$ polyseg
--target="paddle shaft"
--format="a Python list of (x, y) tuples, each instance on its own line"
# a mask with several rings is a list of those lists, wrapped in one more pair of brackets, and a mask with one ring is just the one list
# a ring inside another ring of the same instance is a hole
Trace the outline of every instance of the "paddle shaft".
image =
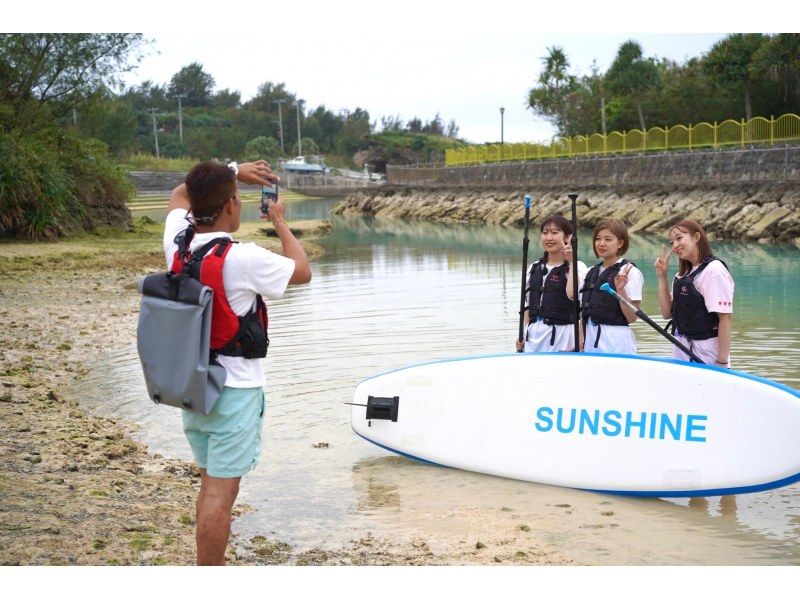
[(573, 351), (577, 353), (580, 349), (580, 331), (580, 303), (578, 299), (579, 294), (578, 289), (578, 270), (577, 266), (578, 260), (578, 237), (576, 201), (579, 195), (574, 193), (567, 196), (571, 199), (572, 234), (571, 243), (573, 252), (572, 258), (573, 301), (575, 310), (574, 319), (574, 346)]
[[(530, 196), (525, 196), (525, 217), (524, 226), (523, 249), (523, 259), (522, 272), (521, 289), (518, 338), (520, 342), (524, 342), (524, 324), (525, 296), (527, 277), (527, 267), (529, 244), (529, 232), (530, 214), (531, 200)], [(523, 352), (524, 347), (517, 352)]]
[(687, 347), (664, 329), (656, 323), (639, 308), (626, 299), (621, 296), (609, 286), (606, 288), (607, 283), (601, 286), (601, 290), (605, 290), (610, 293), (621, 302), (625, 304), (630, 309), (635, 312), (638, 317), (647, 323), (668, 340), (687, 354), (693, 362), (704, 364), (704, 362)]

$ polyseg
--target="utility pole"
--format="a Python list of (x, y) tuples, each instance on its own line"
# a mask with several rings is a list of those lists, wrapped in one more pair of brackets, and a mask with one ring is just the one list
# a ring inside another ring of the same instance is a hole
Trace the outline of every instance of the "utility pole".
[(302, 157), (302, 143), (300, 123), (300, 115), (302, 100), (297, 100), (297, 119), (298, 141), (298, 155)]
[(275, 100), (275, 102), (278, 106), (279, 116), (279, 128), (280, 144), (282, 156), (284, 153), (284, 138), (283, 134), (282, 113), (281, 108), (282, 104), (287, 101), (284, 99)]
[(183, 144), (183, 137), (182, 114), (182, 106), (181, 99), (187, 96), (180, 94), (176, 96), (178, 100), (178, 105), (179, 135), (179, 139), (181, 144)]
[(601, 113), (602, 133), (605, 137), (606, 134), (606, 112), (605, 99), (601, 95)]
[(158, 140), (156, 120), (156, 115), (158, 111), (156, 108), (147, 109), (152, 115), (153, 128), (155, 143), (156, 156), (158, 160), (160, 158)]
[(501, 138), (500, 142), (502, 146), (504, 142), (504, 115), (505, 109), (504, 107), (500, 107), (501, 121)]

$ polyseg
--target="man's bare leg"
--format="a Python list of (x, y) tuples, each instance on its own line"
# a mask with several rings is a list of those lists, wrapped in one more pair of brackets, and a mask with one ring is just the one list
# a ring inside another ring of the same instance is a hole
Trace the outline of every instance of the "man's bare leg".
[(219, 478), (208, 475), (205, 469), (201, 469), (201, 488), (198, 496), (196, 514), (196, 525), (197, 565), (225, 565), (225, 553), (229, 540), (231, 520), (231, 510), (237, 496), (241, 477), (233, 478)]

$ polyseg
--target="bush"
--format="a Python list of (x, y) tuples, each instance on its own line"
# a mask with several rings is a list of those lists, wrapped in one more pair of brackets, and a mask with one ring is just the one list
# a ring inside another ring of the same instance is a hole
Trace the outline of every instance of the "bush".
[(260, 136), (250, 140), (245, 146), (243, 158), (246, 161), (256, 161), (262, 159), (268, 161), (272, 165), (277, 166), (278, 160), (281, 154), (280, 147), (277, 141), (270, 137)]
[(92, 227), (91, 208), (95, 209), (99, 206), (110, 207), (126, 213), (124, 203), (135, 191), (122, 168), (113, 161), (106, 146), (99, 141), (81, 138), (72, 132), (55, 129), (47, 129), (36, 133), (0, 132), (0, 235), (31, 239), (52, 239)]
[(295, 143), (292, 149), (294, 155), (296, 156), (300, 155), (300, 145), (302, 145), (303, 155), (309, 156), (310, 155), (316, 155), (320, 153), (319, 146), (313, 138), (308, 137), (304, 137), (301, 144)]

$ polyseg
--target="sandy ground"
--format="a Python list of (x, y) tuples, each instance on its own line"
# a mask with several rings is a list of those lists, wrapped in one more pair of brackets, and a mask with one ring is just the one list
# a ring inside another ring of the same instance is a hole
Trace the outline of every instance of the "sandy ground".
[[(192, 564), (194, 560), (194, 510), (199, 478), (194, 465), (152, 454), (129, 437), (136, 427), (133, 423), (94, 416), (64, 396), (68, 387), (87, 373), (87, 364), (105, 353), (128, 345), (135, 330), (139, 299), (135, 289), (139, 276), (163, 268), (159, 225), (138, 222), (134, 233), (107, 232), (58, 243), (2, 243), (0, 258), (0, 507), (0, 565), (133, 565)], [(569, 559), (531, 541), (524, 541), (525, 532), (511, 525), (488, 531), (484, 541), (445, 542), (409, 533), (404, 537), (380, 538), (370, 535), (342, 540), (342, 549), (297, 551), (286, 539), (258, 536), (246, 540), (233, 537), (227, 555), (230, 564), (393, 564), (570, 563)], [(329, 230), (327, 223), (292, 223), (312, 258), (322, 252), (312, 238)], [(280, 243), (266, 233), (264, 223), (247, 223), (236, 238), (255, 241), (277, 251)], [(247, 511), (249, 506), (236, 504), (235, 516)]]

